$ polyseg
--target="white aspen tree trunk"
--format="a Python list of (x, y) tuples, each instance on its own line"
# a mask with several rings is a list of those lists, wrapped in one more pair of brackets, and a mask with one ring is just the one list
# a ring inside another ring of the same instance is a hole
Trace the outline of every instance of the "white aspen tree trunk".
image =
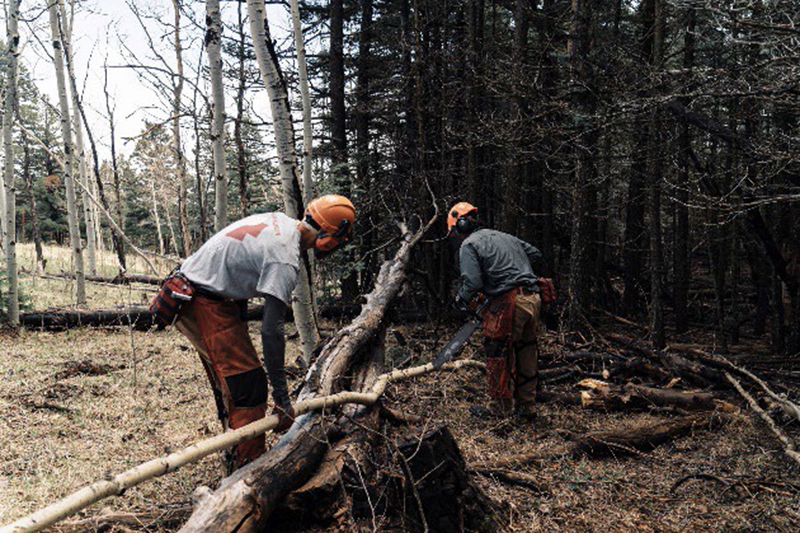
[(164, 247), (164, 243), (158, 209), (158, 206), (156, 194), (155, 183), (154, 179), (150, 179), (151, 187), (152, 199), (153, 207), (153, 211), (156, 225), (158, 240), (159, 253), (163, 256), (165, 252)]
[(18, 279), (15, 242), (16, 238), (16, 192), (14, 174), (13, 127), (18, 108), (18, 99), (17, 84), (19, 44), (18, 24), (20, 0), (11, 0), (8, 11), (7, 30), (7, 73), (6, 94), (3, 118), (4, 168), (4, 178), (3, 189), (5, 193), (5, 221), (4, 245), (6, 256), (6, 263), (8, 282), (8, 318), (12, 327), (19, 327), (19, 310)]
[(178, 246), (178, 242), (175, 231), (174, 226), (170, 214), (169, 204), (165, 204), (164, 210), (167, 224), (170, 232), (171, 238), (173, 242), (173, 248), (178, 256), (180, 254)]
[[(96, 237), (95, 230), (94, 215), (90, 201), (84, 193), (81, 197), (84, 213), (84, 219), (86, 231), (86, 253), (87, 267), (89, 274), (96, 275)], [(78, 113), (73, 113), (73, 125), (75, 132), (75, 153), (73, 159), (73, 169), (76, 158), (77, 159), (79, 172), (79, 180), (83, 184), (83, 188), (89, 188), (91, 183), (88, 173), (85, 149), (83, 141), (83, 135), (80, 118)], [(76, 97), (73, 93), (73, 110), (77, 109)], [(68, 51), (68, 46), (64, 48)]]
[[(254, 48), (262, 78), (270, 101), (280, 173), (283, 185), (284, 204), (287, 215), (297, 218), (301, 216), (296, 190), (299, 186), (292, 120), (286, 87), (269, 37), (268, 22), (265, 9), (264, 0), (248, 0), (247, 5)], [(297, 329), (299, 334), (303, 352), (303, 361), (308, 364), (319, 340), (314, 320), (309, 275), (301, 263), (299, 270), (299, 278), (292, 304)]]
[[(102, 230), (102, 225), (99, 207), (95, 202), (90, 202), (93, 215), (94, 227), (96, 237), (95, 240), (98, 250), (101, 254), (106, 248), (103, 237)], [(91, 185), (92, 194), (96, 199), (99, 195), (99, 191), (96, 182), (90, 178), (89, 181)]]
[(312, 139), (311, 116), (311, 105), (304, 45), (298, 1), (290, 0), (291, 8), (299, 78), (299, 86), (301, 94), (302, 106), (303, 132), (303, 193), (306, 200), (314, 197), (312, 177)]
[[(68, 18), (64, 0), (58, 0), (61, 19), (62, 23), (60, 27), (61, 35), (61, 41), (66, 60), (67, 73), (69, 80), (69, 91), (71, 95), (73, 110), (72, 119), (74, 135), (73, 169), (77, 159), (79, 172), (79, 179), (85, 188), (89, 186), (91, 181), (89, 174), (83, 135), (82, 121), (78, 111), (79, 107), (77, 88), (71, 44), (72, 26), (72, 19)], [(81, 198), (83, 206), (86, 235), (86, 258), (89, 274), (96, 275), (96, 247), (95, 219), (91, 203), (82, 193)], [(71, 20), (68, 25), (67, 20)]]
[[(176, 56), (176, 79), (173, 90), (173, 138), (176, 163), (176, 169), (178, 173), (178, 224), (182, 239), (182, 256), (187, 258), (191, 253), (191, 238), (188, 220), (187, 192), (185, 159), (182, 148), (180, 125), (181, 101), (184, 79), (182, 52), (180, 36), (181, 12), (181, 0), (173, 0), (174, 14), (174, 48)], [(174, 247), (179, 250), (177, 240)]]
[(54, 63), (59, 96), (59, 101), (61, 128), (64, 147), (64, 179), (66, 191), (69, 233), (73, 257), (73, 268), (75, 279), (75, 294), (77, 305), (86, 304), (84, 271), (82, 247), (76, 211), (76, 200), (72, 160), (72, 138), (70, 124), (70, 111), (67, 96), (66, 80), (64, 70), (64, 60), (60, 38), (58, 5), (54, 1), (49, 3), (48, 9), (50, 21)]
[(210, 77), (212, 89), (212, 123), (211, 134), (215, 183), (215, 231), (219, 231), (227, 225), (227, 178), (224, 139), (225, 106), (222, 73), (221, 38), (221, 20), (219, 0), (207, 0), (207, 27), (205, 42), (209, 65)]
[[(303, 128), (303, 162), (302, 166), (303, 176), (302, 184), (303, 188), (303, 197), (308, 201), (314, 197), (312, 174), (312, 154), (313, 144), (311, 120), (311, 105), (304, 43), (298, 1), (290, 0), (299, 79), (299, 87), (301, 95)], [(309, 255), (308, 259), (312, 273), (316, 273), (313, 256)], [(316, 309), (313, 288), (310, 288), (310, 293), (312, 309)]]

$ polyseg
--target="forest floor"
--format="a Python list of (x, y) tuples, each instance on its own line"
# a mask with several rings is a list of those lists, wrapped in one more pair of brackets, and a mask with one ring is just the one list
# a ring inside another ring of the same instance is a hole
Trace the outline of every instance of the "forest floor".
[[(196, 353), (175, 329), (154, 333), (117, 329), (79, 329), (58, 333), (32, 332), (0, 333), (0, 376), (0, 525), (51, 503), (89, 483), (186, 446), (219, 432), (212, 397)], [(800, 531), (800, 469), (786, 458), (774, 437), (745, 409), (724, 426), (677, 439), (646, 453), (600, 459), (561, 457), (518, 468), (541, 481), (542, 492), (510, 486), (489, 478), (476, 477), (477, 482), (493, 499), (507, 503), (511, 530), (612, 531), (632, 530), (653, 531)], [(482, 376), (473, 369), (427, 376), (390, 386), (386, 403), (393, 408), (423, 417), (427, 426), (446, 422), (470, 465), (512, 454), (531, 452), (552, 453), (565, 449), (565, 431), (577, 433), (643, 425), (671, 416), (654, 412), (607, 413), (543, 404), (534, 424), (510, 420), (485, 421), (469, 416), (469, 405), (486, 403)], [(116, 522), (131, 530), (174, 531), (190, 512), (192, 491), (199, 485), (215, 487), (222, 477), (218, 456), (212, 456), (95, 505), (57, 526), (56, 531), (103, 529), (97, 517), (114, 513)], [(387, 335), (387, 363), (415, 364), (428, 361), (454, 328), (421, 324), (396, 327), (406, 345), (396, 345), (396, 335)], [(70, 282), (25, 277), (22, 285), (32, 309), (68, 304)], [(95, 286), (90, 289), (90, 308), (149, 301), (151, 286), (121, 287)], [(558, 338), (548, 333), (542, 349), (552, 354), (564, 349)], [(338, 530), (373, 529), (370, 519), (361, 524), (340, 523)], [(462, 357), (479, 357), (475, 340)], [(374, 525), (385, 531), (397, 526), (378, 519)], [(676, 482), (698, 473), (709, 477), (689, 479), (672, 491)], [(289, 340), (286, 353), (296, 353), (299, 347)], [(798, 440), (796, 423), (785, 428)], [(257, 336), (259, 324), (251, 323), (251, 335)], [(289, 373), (291, 382), (300, 379), (300, 372)], [(324, 327), (333, 331), (341, 324), (327, 323)], [(557, 388), (572, 389), (575, 384), (563, 383)], [(268, 446), (277, 439), (268, 434)]]

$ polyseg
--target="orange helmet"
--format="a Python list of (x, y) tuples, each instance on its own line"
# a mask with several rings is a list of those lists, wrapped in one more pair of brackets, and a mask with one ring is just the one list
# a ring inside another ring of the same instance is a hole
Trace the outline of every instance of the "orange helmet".
[(331, 194), (314, 199), (307, 206), (304, 219), (313, 227), (319, 231), (315, 243), (315, 248), (322, 252), (329, 252), (334, 250), (343, 243), (349, 241), (355, 219), (355, 209), (351, 201), (344, 196)]
[(459, 218), (473, 213), (477, 215), (478, 208), (467, 202), (459, 202), (450, 209), (448, 214), (447, 221), (448, 231), (452, 232)]

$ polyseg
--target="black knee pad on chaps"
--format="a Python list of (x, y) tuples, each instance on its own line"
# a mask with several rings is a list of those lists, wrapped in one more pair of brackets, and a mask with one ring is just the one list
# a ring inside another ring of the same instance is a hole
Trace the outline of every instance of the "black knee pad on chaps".
[(267, 379), (265, 371), (261, 366), (242, 373), (224, 377), (233, 400), (234, 407), (243, 408), (257, 407), (266, 403), (267, 395)]

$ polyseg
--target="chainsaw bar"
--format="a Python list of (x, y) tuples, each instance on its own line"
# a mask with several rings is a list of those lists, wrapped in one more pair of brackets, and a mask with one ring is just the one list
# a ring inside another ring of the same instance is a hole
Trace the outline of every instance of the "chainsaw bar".
[(445, 363), (461, 352), (473, 332), (480, 327), (481, 321), (479, 317), (474, 317), (462, 326), (452, 339), (441, 349), (433, 361), (433, 365), (435, 369), (439, 369)]

